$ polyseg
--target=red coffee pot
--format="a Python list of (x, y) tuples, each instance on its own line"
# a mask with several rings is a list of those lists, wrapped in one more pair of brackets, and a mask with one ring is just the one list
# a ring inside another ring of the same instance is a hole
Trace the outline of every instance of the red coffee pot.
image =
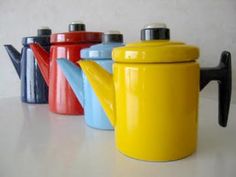
[(49, 107), (52, 112), (61, 114), (76, 115), (83, 115), (83, 109), (76, 97), (70, 86), (64, 76), (57, 64), (56, 60), (59, 58), (66, 58), (70, 61), (76, 63), (80, 58), (80, 50), (101, 42), (102, 37), (102, 33), (98, 32), (85, 32), (85, 24), (78, 22), (72, 22), (69, 26), (69, 32), (52, 34), (50, 37), (50, 41), (51, 45), (50, 49), (50, 53), (43, 49), (39, 44), (35, 43), (30, 45), (31, 48), (38, 63), (39, 67), (46, 82), (49, 87)]

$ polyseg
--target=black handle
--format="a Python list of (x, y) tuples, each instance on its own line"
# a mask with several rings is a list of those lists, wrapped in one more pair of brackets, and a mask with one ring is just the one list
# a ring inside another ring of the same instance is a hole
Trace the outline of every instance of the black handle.
[(202, 90), (210, 81), (214, 80), (218, 82), (219, 86), (219, 111), (218, 120), (220, 126), (225, 127), (227, 126), (228, 116), (230, 106), (231, 96), (232, 80), (231, 61), (231, 56), (230, 52), (226, 51), (224, 51), (223, 53), (222, 51), (220, 62), (218, 66), (217, 67), (209, 68), (201, 68), (200, 75), (200, 90)]

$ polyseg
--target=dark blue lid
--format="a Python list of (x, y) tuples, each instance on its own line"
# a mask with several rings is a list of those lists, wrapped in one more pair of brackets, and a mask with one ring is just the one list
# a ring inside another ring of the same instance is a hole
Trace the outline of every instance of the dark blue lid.
[(43, 46), (48, 46), (50, 45), (50, 41), (51, 29), (47, 27), (43, 27), (37, 30), (37, 36), (24, 37), (22, 40), (22, 44), (25, 45), (27, 45), (31, 43), (38, 43)]
[(123, 42), (123, 36), (120, 32), (116, 31), (110, 31), (108, 32), (103, 34), (103, 39), (101, 44), (94, 45), (89, 47), (89, 48), (82, 49), (80, 55), (81, 53), (81, 58), (86, 59), (95, 59), (93, 60), (100, 59), (112, 59), (112, 49), (116, 47), (120, 47), (124, 45)]

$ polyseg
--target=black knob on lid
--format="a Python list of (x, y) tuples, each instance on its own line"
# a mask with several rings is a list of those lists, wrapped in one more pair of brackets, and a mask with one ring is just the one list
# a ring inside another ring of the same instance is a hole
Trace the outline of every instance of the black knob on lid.
[(123, 35), (118, 31), (107, 31), (109, 32), (105, 32), (103, 35), (102, 40), (103, 43), (107, 43), (111, 42), (116, 43), (123, 43)]
[(69, 32), (78, 31), (85, 31), (86, 27), (85, 29), (85, 24), (83, 22), (79, 21), (74, 21), (76, 22), (71, 22), (73, 23), (69, 24)]
[(47, 35), (51, 35), (51, 31), (52, 32), (50, 28), (48, 27), (42, 27), (37, 30), (37, 35), (40, 36)]
[(169, 30), (164, 23), (153, 23), (155, 24), (146, 25), (141, 31), (141, 40), (169, 40), (170, 38), (170, 32)]

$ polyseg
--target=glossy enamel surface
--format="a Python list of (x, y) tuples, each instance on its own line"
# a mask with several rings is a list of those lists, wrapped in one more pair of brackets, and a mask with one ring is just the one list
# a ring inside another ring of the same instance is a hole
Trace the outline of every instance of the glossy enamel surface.
[(199, 50), (196, 46), (186, 45), (185, 43), (181, 42), (175, 42), (167, 40), (150, 40), (148, 41), (143, 41), (135, 43), (127, 44), (126, 46), (117, 48), (113, 50), (112, 54), (112, 58), (117, 62), (123, 62), (128, 63), (132, 62), (143, 63), (157, 63), (155, 62), (162, 63), (182, 62), (193, 61), (199, 58)]
[[(84, 100), (85, 120), (88, 125), (95, 128), (101, 129), (112, 130), (113, 128), (106, 115), (98, 99), (85, 74), (82, 71), (83, 75), (84, 96)], [(113, 62), (111, 58), (112, 49), (123, 45), (122, 43), (104, 43), (100, 44), (94, 45), (86, 49), (81, 50), (81, 57), (86, 60), (92, 60), (94, 61), (104, 69), (110, 73), (112, 73), (112, 64)]]
[(56, 44), (73, 43), (95, 43), (93, 44), (100, 43), (101, 41), (101, 33), (99, 32), (93, 32), (81, 31), (77, 31), (75, 32), (71, 32), (59, 33), (55, 33), (51, 35), (50, 41), (52, 44)]
[[(114, 129), (113, 128), (106, 115), (99, 101), (86, 77), (84, 73), (83, 74), (84, 95), (84, 99), (85, 98), (84, 102), (85, 120), (87, 124), (88, 125), (94, 128), (110, 130)], [(102, 60), (98, 61), (97, 59), (96, 63), (97, 63), (109, 72), (111, 73), (112, 71), (112, 60)]]
[[(42, 75), (38, 65), (37, 61), (34, 56), (32, 50), (27, 46), (22, 49), (21, 68), (21, 98), (23, 102), (32, 103), (48, 103), (48, 87)], [(49, 51), (49, 46), (46, 46), (45, 49)]]
[[(84, 114), (85, 120), (88, 126), (99, 129), (108, 130), (112, 130), (113, 128), (106, 115), (98, 99), (85, 75), (80, 68), (69, 61), (65, 59), (58, 59), (57, 61), (62, 71), (73, 90), (77, 98), (82, 105), (84, 109)], [(113, 62), (111, 58), (111, 52), (113, 48), (119, 46), (124, 45), (121, 43), (104, 43), (98, 44), (81, 50), (81, 57), (85, 60), (93, 60), (104, 69), (110, 73), (112, 73), (112, 64)], [(82, 85), (78, 83), (83, 83)]]
[[(24, 45), (20, 53), (11, 45), (4, 45), (14, 66), (21, 81), (21, 99), (23, 102), (30, 103), (39, 104), (44, 103), (48, 103), (48, 87), (45, 81), (44, 80), (38, 65), (37, 61), (34, 56), (31, 49), (29, 47), (26, 42), (23, 42)], [(25, 37), (23, 41), (36, 38), (39, 40), (46, 41), (47, 37)], [(45, 50), (49, 51), (50, 46), (42, 46)]]
[[(100, 65), (93, 61), (80, 60), (79, 63), (85, 75), (94, 91), (99, 100), (101, 105), (102, 105), (103, 109), (108, 117), (112, 125), (115, 126), (115, 95), (112, 74), (107, 71), (102, 67)], [(96, 76), (95, 78), (95, 74), (96, 72)]]
[[(50, 111), (61, 114), (76, 115), (82, 115), (84, 112), (82, 107), (60, 69), (56, 61), (59, 58), (67, 58), (70, 62), (76, 63), (80, 58), (80, 50), (88, 47), (94, 44), (98, 41), (101, 41), (101, 33), (95, 33), (96, 35), (92, 37), (94, 43), (88, 41), (86, 42), (83, 36), (89, 37), (90, 32), (85, 36), (86, 32), (71, 32), (71, 37), (69, 32), (64, 34), (72, 40), (63, 42), (58, 40), (58, 43), (54, 43), (51, 45), (50, 54), (47, 54), (38, 48), (36, 44), (31, 45), (34, 52), (39, 63), (42, 73), (44, 73), (44, 78), (49, 85), (49, 105)], [(62, 40), (60, 36), (65, 33), (59, 33), (51, 35), (51, 42), (53, 42), (54, 38), (57, 37)], [(57, 42), (58, 38), (56, 38), (54, 42)]]
[(197, 133), (198, 94), (199, 90), (199, 67), (197, 63), (193, 63), (173, 64), (144, 64), (140, 65), (114, 64), (114, 76), (116, 108), (116, 131), (115, 129), (116, 144), (119, 150), (128, 156), (139, 159), (154, 161), (167, 161), (180, 159), (193, 153), (196, 149)]
[(124, 45), (123, 43), (116, 43), (110, 42), (108, 43), (103, 43), (91, 46), (91, 47), (81, 50), (81, 58), (85, 59), (86, 60), (102, 60), (107, 59), (112, 60), (112, 50), (115, 48), (120, 47)]
[(91, 61), (79, 61), (79, 63), (100, 101), (110, 121), (115, 128), (115, 137), (116, 145), (119, 151), (130, 157), (137, 159), (151, 161), (170, 161), (183, 158), (191, 154), (196, 150), (197, 140), (198, 99), (200, 70), (198, 64), (195, 60), (199, 58), (199, 49), (194, 46), (187, 45), (181, 42), (175, 42), (168, 40), (148, 40), (129, 44), (125, 46), (116, 48), (112, 52), (112, 57), (115, 62), (113, 65), (113, 75), (107, 72), (97, 64)]
[(68, 45), (55, 45), (51, 47), (50, 57), (49, 86), (49, 102), (50, 110), (57, 113), (64, 114), (70, 114), (74, 115), (79, 114), (83, 114), (83, 109), (81, 105), (77, 99), (74, 93), (61, 70), (57, 64), (56, 60), (59, 58), (68, 58), (68, 60), (74, 63), (80, 59), (80, 50), (87, 47), (91, 45), (92, 44), (81, 44), (79, 45), (75, 44), (72, 44)]
[[(193, 153), (196, 149), (197, 131), (198, 98), (199, 86), (199, 65), (195, 62), (175, 64), (126, 64), (114, 63), (113, 68), (114, 76), (107, 73), (96, 64), (91, 61), (79, 61), (80, 65), (95, 91), (96, 94), (115, 128), (115, 138), (117, 148), (123, 153), (130, 157), (143, 160), (154, 161), (169, 161), (183, 158)], [(97, 77), (93, 77), (93, 73), (98, 73)]]

